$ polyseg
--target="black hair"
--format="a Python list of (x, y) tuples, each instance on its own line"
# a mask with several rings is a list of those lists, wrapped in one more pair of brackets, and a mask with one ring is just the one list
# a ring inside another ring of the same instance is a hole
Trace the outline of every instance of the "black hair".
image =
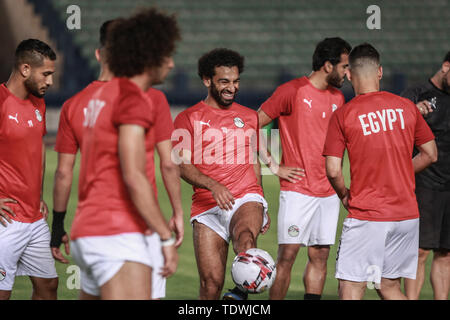
[(106, 43), (106, 39), (108, 30), (108, 28), (112, 22), (116, 21), (114, 20), (107, 20), (101, 25), (100, 30), (100, 35), (99, 39), (100, 47), (104, 47)]
[(341, 54), (349, 54), (351, 50), (350, 44), (344, 40), (338, 37), (334, 37), (332, 38), (326, 38), (317, 44), (313, 55), (312, 64), (313, 71), (318, 71), (324, 65), (326, 61), (329, 61), (333, 66), (339, 63), (341, 58)]
[(450, 62), (450, 51), (448, 52), (447, 53), (445, 57), (443, 62)]
[(356, 65), (358, 60), (364, 58), (364, 60), (368, 61), (368, 60), (378, 65), (380, 64), (380, 56), (378, 52), (371, 44), (367, 43), (363, 43), (353, 48), (349, 55), (349, 63), (350, 67), (354, 69)]
[(237, 66), (240, 75), (244, 70), (244, 57), (235, 51), (229, 49), (223, 48), (216, 48), (204, 54), (198, 61), (198, 74), (201, 79), (205, 78), (212, 78), (215, 73), (215, 68), (223, 66), (228, 67), (232, 67)]
[(120, 19), (112, 24), (107, 33), (105, 46), (106, 52), (106, 61), (113, 74), (119, 77), (131, 77), (140, 74), (149, 68), (158, 67), (163, 63), (164, 59), (171, 56), (175, 49), (175, 42), (181, 38), (180, 33), (176, 19), (174, 15), (168, 15), (159, 11), (155, 8), (141, 10), (140, 12), (127, 19)]
[(56, 60), (56, 56), (55, 52), (51, 49), (49, 45), (37, 39), (28, 39), (21, 42), (16, 49), (15, 54), (15, 60), (14, 64), (16, 68), (25, 63), (31, 66), (41, 66), (45, 57), (53, 61)]

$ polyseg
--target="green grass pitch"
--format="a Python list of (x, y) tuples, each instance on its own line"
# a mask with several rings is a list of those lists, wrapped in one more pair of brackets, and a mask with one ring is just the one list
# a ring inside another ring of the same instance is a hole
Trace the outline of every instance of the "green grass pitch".
[[(183, 244), (179, 249), (179, 263), (177, 271), (167, 282), (166, 299), (176, 300), (191, 299), (198, 299), (199, 279), (193, 250), (192, 231), (189, 220), (192, 190), (191, 186), (182, 181), (182, 190), (183, 206), (185, 214), (185, 236)], [(269, 206), (269, 212), (272, 222), (271, 226), (268, 232), (258, 238), (258, 247), (268, 251), (276, 260), (277, 252), (277, 219), (279, 188), (278, 178), (272, 176), (264, 176), (263, 181), (265, 196)], [(338, 299), (337, 290), (338, 283), (334, 276), (336, 252), (342, 226), (342, 222), (346, 215), (346, 211), (342, 207), (340, 217), (336, 241), (336, 245), (332, 246), (328, 263), (328, 272), (323, 295), (323, 299)], [(292, 278), (286, 299), (294, 300), (303, 299), (304, 289), (302, 279), (307, 257), (305, 248), (301, 248), (292, 272)], [(58, 262), (56, 264), (59, 279), (58, 298), (65, 300), (78, 299), (78, 290), (73, 288), (73, 272), (70, 267), (75, 262), (71, 259), (70, 265), (65, 265)], [(45, 181), (45, 191), (44, 198), (48, 205), (50, 212), (52, 209), (52, 198), (53, 178), (56, 165), (56, 152), (48, 148)], [(30, 280), (26, 277), (17, 277), (11, 298), (15, 300), (30, 300), (32, 290)], [(171, 214), (171, 208), (167, 195), (164, 189), (159, 170), (157, 167), (157, 180), (160, 206), (167, 217)], [(66, 231), (69, 231), (77, 203), (77, 179), (74, 179), (65, 225)], [(420, 299), (432, 299), (432, 290), (429, 280), (430, 262), (429, 258), (426, 271), (426, 279)], [(231, 281), (230, 267), (235, 254), (230, 245), (224, 289), (235, 287)], [(365, 299), (378, 299), (376, 292), (372, 289), (367, 289)], [(258, 295), (250, 295), (249, 299), (268, 299), (268, 291)], [(346, 176), (348, 181), (348, 162), (344, 166)], [(79, 168), (79, 160), (77, 162), (75, 178)], [(51, 215), (48, 221), (51, 225)]]

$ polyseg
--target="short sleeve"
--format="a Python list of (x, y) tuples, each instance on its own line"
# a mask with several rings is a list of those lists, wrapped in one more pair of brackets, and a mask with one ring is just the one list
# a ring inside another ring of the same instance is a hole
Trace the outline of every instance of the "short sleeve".
[(58, 128), (54, 150), (57, 152), (62, 153), (76, 154), (79, 148), (79, 145), (69, 119), (68, 114), (69, 104), (69, 100), (63, 106), (61, 110)]
[(114, 107), (114, 113), (112, 119), (115, 126), (118, 126), (126, 124), (133, 124), (141, 126), (148, 130), (154, 123), (154, 116), (155, 114), (153, 104), (143, 93), (139, 91), (140, 89), (136, 87), (135, 89), (124, 91), (128, 88), (125, 87), (120, 94)]
[(282, 115), (289, 115), (292, 111), (295, 104), (295, 100), (297, 92), (296, 88), (292, 84), (287, 83), (277, 88), (270, 98), (265, 101), (261, 106), (261, 110), (265, 112), (271, 119), (275, 119)]
[(343, 128), (343, 114), (342, 109), (338, 109), (338, 110), (334, 112), (330, 120), (326, 137), (323, 152), (323, 156), (333, 156), (341, 158), (343, 157), (345, 149), (345, 138)]
[(166, 97), (162, 92), (158, 92), (158, 95), (153, 98), (152, 99), (156, 112), (155, 123), (155, 139), (156, 143), (171, 139), (172, 132), (174, 131), (174, 126), (172, 118), (169, 104)]
[(414, 106), (414, 107), (416, 114), (417, 119), (415, 129), (415, 135), (414, 139), (416, 147), (417, 146), (419, 146), (428, 142), (434, 139), (435, 137), (432, 131), (426, 122), (418, 109)]

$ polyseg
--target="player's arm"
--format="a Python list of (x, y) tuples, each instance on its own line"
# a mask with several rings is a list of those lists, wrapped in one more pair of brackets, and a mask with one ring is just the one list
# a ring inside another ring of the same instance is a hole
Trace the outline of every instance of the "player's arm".
[(173, 214), (169, 222), (170, 229), (176, 233), (176, 241), (175, 246), (179, 247), (183, 241), (184, 235), (184, 230), (183, 211), (181, 199), (180, 174), (180, 168), (171, 160), (172, 144), (171, 140), (165, 140), (156, 144), (156, 148), (160, 158), (160, 168), (164, 184), (168, 194), (171, 205), (173, 210)]
[[(292, 183), (299, 181), (305, 176), (304, 169), (300, 168), (296, 168), (283, 166), (280, 166), (271, 155), (271, 154), (266, 142), (267, 142), (261, 131), (260, 132), (260, 149), (259, 156), (264, 164), (265, 163), (272, 173), (283, 179), (287, 180)], [(269, 124), (273, 119), (271, 118), (260, 108), (258, 111), (258, 115), (259, 127), (260, 129)]]
[(56, 260), (65, 263), (70, 262), (65, 258), (60, 250), (60, 244), (64, 244), (66, 254), (70, 254), (69, 238), (64, 228), (64, 220), (71, 189), (73, 177), (73, 170), (76, 158), (76, 154), (64, 153), (58, 153), (57, 167), (54, 176), (53, 199), (53, 214), (52, 229), (50, 245), (53, 256)]
[(326, 156), (326, 174), (329, 181), (335, 191), (342, 202), (344, 207), (348, 210), (348, 203), (349, 191), (346, 187), (342, 170), (342, 158), (333, 156)]
[(42, 141), (42, 159), (41, 182), (41, 186), (40, 205), (40, 211), (45, 219), (47, 219), (48, 215), (48, 208), (43, 198), (44, 190), (45, 171), (46, 161), (46, 148), (45, 143), (46, 142)]
[(417, 146), (417, 148), (419, 152), (412, 160), (413, 162), (414, 172), (417, 173), (423, 170), (433, 163), (437, 162), (438, 156), (438, 154), (437, 147), (434, 139), (430, 141), (425, 143), (421, 145)]
[[(171, 231), (168, 224), (162, 214), (152, 188), (146, 174), (145, 134), (145, 129), (139, 125), (127, 124), (123, 124), (119, 126), (119, 135), (118, 148), (123, 180), (133, 203), (139, 213), (151, 229), (158, 233), (163, 243), (171, 238)], [(174, 273), (176, 269), (178, 261), (178, 257), (174, 243), (167, 246), (163, 245), (162, 247), (165, 263), (161, 274), (166, 277)]]

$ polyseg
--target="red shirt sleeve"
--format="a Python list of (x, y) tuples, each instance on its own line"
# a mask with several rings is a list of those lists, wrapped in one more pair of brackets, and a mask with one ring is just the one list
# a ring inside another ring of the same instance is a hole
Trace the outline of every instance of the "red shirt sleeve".
[(323, 156), (333, 156), (337, 157), (342, 158), (345, 150), (345, 138), (343, 130), (343, 114), (342, 109), (337, 109), (333, 114), (330, 120), (327, 133), (323, 152)]
[(434, 139), (435, 137), (432, 131), (415, 105), (414, 106), (415, 111), (416, 109), (417, 119), (415, 129), (415, 146), (419, 146), (428, 142)]
[(154, 115), (153, 104), (140, 90), (138, 87), (121, 92), (115, 107), (112, 122), (117, 126), (125, 124), (133, 124), (141, 126), (148, 130), (154, 123)]
[(288, 83), (277, 88), (270, 98), (264, 102), (261, 106), (261, 110), (265, 112), (271, 119), (277, 118), (282, 115), (289, 115), (294, 107), (295, 105), (295, 100), (297, 91), (295, 87)]
[(55, 146), (54, 148), (56, 152), (73, 154), (77, 153), (79, 146), (73, 130), (70, 124), (68, 117), (68, 113), (70, 102), (71, 101), (67, 101), (63, 106), (61, 110), (58, 129), (57, 133)]
[(155, 127), (155, 142), (158, 143), (166, 140), (170, 140), (172, 133), (174, 130), (174, 126), (170, 110), (169, 104), (164, 93), (154, 90), (159, 94), (152, 96), (152, 100), (155, 107), (156, 112)]

